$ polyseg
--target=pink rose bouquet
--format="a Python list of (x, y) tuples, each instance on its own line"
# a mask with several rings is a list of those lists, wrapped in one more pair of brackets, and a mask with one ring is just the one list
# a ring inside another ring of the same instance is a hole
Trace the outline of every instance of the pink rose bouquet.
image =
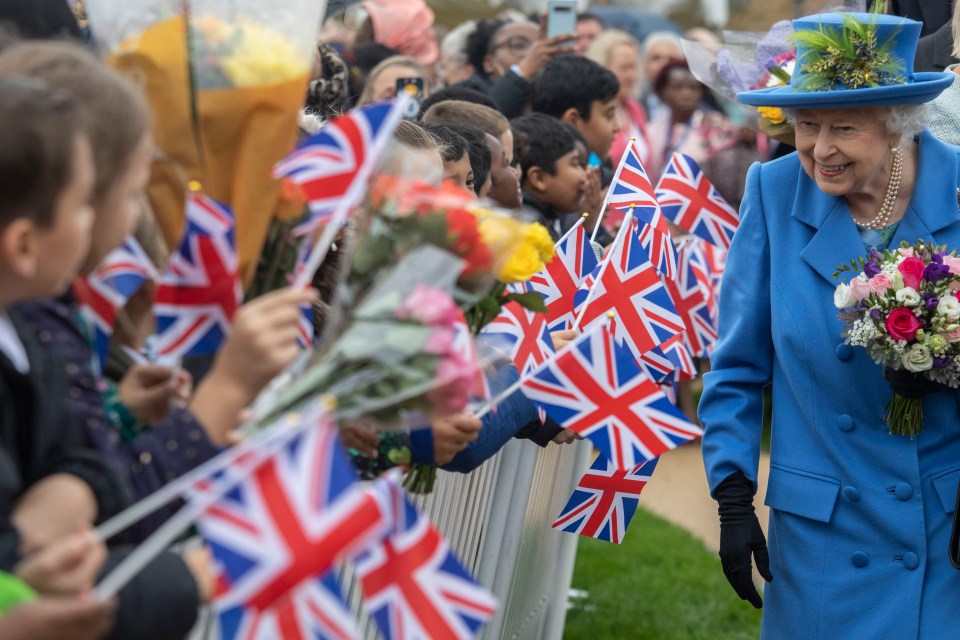
[[(839, 284), (835, 290), (834, 301), (846, 326), (843, 335), (847, 344), (863, 347), (874, 361), (889, 369), (906, 371), (952, 388), (960, 387), (960, 261), (955, 251), (948, 253), (944, 248), (920, 241), (912, 246), (904, 242), (898, 250), (881, 252), (873, 250), (866, 256), (839, 267), (835, 276), (848, 272), (858, 273), (849, 282)], [(906, 398), (895, 393), (887, 405), (886, 420), (891, 434), (915, 436), (923, 427), (921, 398)]]

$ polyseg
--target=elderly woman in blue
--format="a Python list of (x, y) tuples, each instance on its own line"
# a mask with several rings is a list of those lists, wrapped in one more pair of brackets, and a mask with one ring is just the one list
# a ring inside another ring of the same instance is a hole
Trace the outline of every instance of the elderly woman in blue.
[[(797, 153), (750, 169), (738, 229), (729, 253), (720, 308), (720, 335), (698, 412), (705, 429), (702, 450), (711, 490), (720, 507), (722, 569), (739, 595), (759, 608), (762, 603), (750, 576), (753, 563), (766, 580), (762, 639), (930, 639), (960, 636), (960, 574), (949, 565), (947, 549), (960, 471), (960, 415), (957, 392), (890, 375), (890, 382), (863, 350), (844, 345), (833, 299), (835, 267), (875, 248), (923, 239), (960, 249), (958, 151), (935, 140), (922, 126), (924, 106), (952, 82), (948, 74), (911, 73), (921, 23), (873, 14), (822, 14), (794, 21), (794, 31), (821, 34), (815, 38), (799, 36), (797, 68), (789, 86), (739, 94), (745, 104), (785, 108), (795, 124)], [(773, 384), (771, 467), (765, 502), (770, 508), (769, 541), (765, 541), (753, 508), (760, 447), (764, 387)], [(883, 415), (893, 384), (900, 393), (924, 394), (925, 429), (915, 439), (889, 434)], [(843, 46), (818, 49), (826, 40), (853, 39), (855, 55), (846, 59)]]

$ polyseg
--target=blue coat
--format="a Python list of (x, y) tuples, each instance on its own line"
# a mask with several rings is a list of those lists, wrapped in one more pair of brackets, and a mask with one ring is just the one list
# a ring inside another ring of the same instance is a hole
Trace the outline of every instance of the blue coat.
[[(889, 435), (882, 418), (891, 393), (879, 368), (862, 349), (841, 344), (842, 324), (833, 305), (835, 267), (866, 252), (844, 199), (823, 194), (803, 170), (796, 154), (762, 165), (754, 165), (749, 172), (739, 228), (729, 253), (720, 302), (720, 336), (699, 409), (704, 429), (703, 454), (711, 491), (737, 469), (755, 482), (759, 457), (764, 386), (772, 383), (773, 417), (770, 476), (765, 502), (770, 508), (768, 545), (773, 582), (766, 586), (762, 639), (939, 639), (960, 636), (960, 574), (948, 562), (947, 547), (960, 473), (960, 398), (956, 392), (940, 392), (924, 399), (925, 430), (915, 439)], [(960, 249), (960, 217), (957, 198), (958, 152), (925, 133), (920, 138), (918, 176), (912, 199), (891, 246), (924, 239)]]

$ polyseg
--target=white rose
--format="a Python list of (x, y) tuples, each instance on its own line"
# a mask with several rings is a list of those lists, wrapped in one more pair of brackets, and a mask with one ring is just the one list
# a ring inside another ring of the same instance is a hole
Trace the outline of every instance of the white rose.
[(960, 302), (952, 294), (940, 299), (937, 309), (938, 313), (954, 321), (960, 319)]
[(855, 297), (854, 297), (850, 286), (844, 283), (840, 283), (837, 287), (834, 294), (834, 303), (836, 308), (841, 309), (852, 306), (857, 302)]
[(921, 301), (921, 297), (917, 291), (910, 287), (905, 287), (895, 292), (896, 300), (905, 306), (912, 307), (917, 306)]
[(904, 367), (911, 372), (920, 372), (925, 371), (931, 368), (933, 364), (933, 356), (926, 346), (919, 344), (913, 344), (911, 348), (904, 353), (902, 360)]

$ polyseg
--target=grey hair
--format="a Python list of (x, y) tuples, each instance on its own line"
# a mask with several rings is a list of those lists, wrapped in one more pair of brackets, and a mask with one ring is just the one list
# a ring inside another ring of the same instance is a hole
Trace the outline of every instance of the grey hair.
[(466, 43), (469, 35), (476, 30), (476, 21), (470, 20), (459, 25), (447, 33), (440, 45), (441, 56), (444, 57), (454, 59), (458, 65), (462, 67), (467, 64), (468, 60), (466, 52)]
[(641, 56), (645, 58), (647, 52), (651, 46), (658, 44), (667, 44), (674, 45), (682, 54), (683, 50), (681, 38), (676, 33), (669, 31), (658, 31), (648, 34), (641, 46)]
[[(917, 105), (895, 105), (881, 108), (881, 118), (888, 133), (895, 134), (900, 134), (906, 137), (912, 137), (923, 131), (929, 120), (929, 113), (926, 103)], [(798, 108), (782, 109), (786, 120), (792, 125), (796, 125)]]

